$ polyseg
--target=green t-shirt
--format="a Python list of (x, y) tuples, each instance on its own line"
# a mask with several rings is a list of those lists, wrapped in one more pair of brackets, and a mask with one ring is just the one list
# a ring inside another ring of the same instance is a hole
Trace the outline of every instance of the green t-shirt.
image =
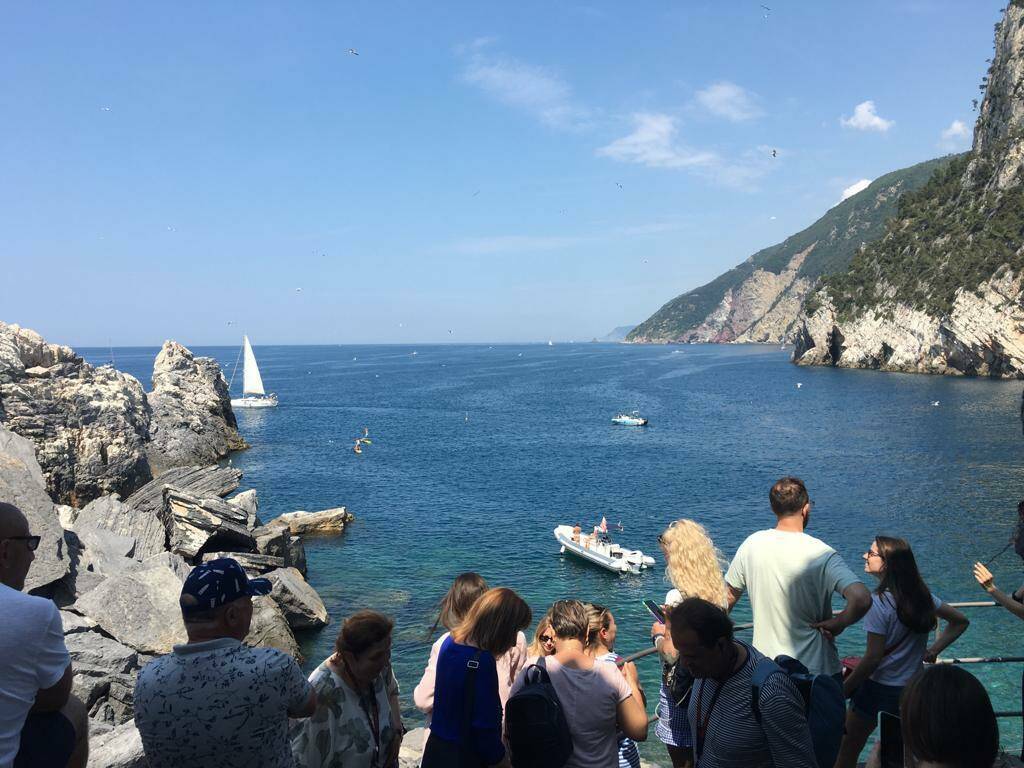
[(753, 646), (770, 658), (783, 654), (796, 658), (815, 674), (834, 674), (842, 671), (835, 646), (809, 625), (832, 617), (832, 593), (840, 593), (859, 580), (833, 548), (805, 533), (771, 530), (753, 533), (740, 545), (724, 579), (735, 590), (748, 593), (752, 607), (754, 627)]

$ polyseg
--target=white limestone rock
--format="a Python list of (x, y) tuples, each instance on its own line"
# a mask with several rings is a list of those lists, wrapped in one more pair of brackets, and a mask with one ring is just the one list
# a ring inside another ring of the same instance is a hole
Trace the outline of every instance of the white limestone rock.
[(171, 551), (186, 558), (195, 558), (202, 550), (214, 548), (232, 550), (255, 551), (255, 541), (246, 525), (248, 517), (245, 511), (218, 498), (200, 498), (184, 492), (173, 486), (167, 486), (164, 491), (165, 510), (161, 517), (168, 534), (168, 543)]
[(303, 536), (337, 535), (343, 532), (346, 525), (354, 518), (344, 507), (339, 507), (315, 512), (299, 511), (283, 514), (268, 524), (288, 527), (292, 535)]

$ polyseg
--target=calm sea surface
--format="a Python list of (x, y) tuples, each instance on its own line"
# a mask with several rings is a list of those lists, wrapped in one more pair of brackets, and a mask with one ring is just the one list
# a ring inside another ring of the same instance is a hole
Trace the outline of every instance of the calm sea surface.
[[(359, 608), (375, 608), (397, 619), (394, 664), (412, 726), (419, 723), (410, 695), (426, 661), (435, 604), (459, 571), (479, 570), (491, 584), (515, 588), (540, 616), (554, 600), (570, 596), (611, 606), (619, 624), (618, 652), (625, 654), (647, 647), (651, 620), (639, 601), (663, 598), (668, 587), (655, 537), (673, 518), (691, 517), (705, 524), (727, 557), (750, 532), (773, 525), (766, 492), (783, 473), (803, 477), (815, 503), (809, 532), (832, 544), (856, 571), (874, 535), (882, 533), (909, 538), (929, 586), (946, 601), (987, 599), (971, 577), (972, 561), (989, 557), (1007, 541), (1024, 491), (1024, 446), (1020, 419), (1021, 383), (794, 367), (778, 347), (728, 346), (647, 347), (600, 344), (514, 345), (255, 347), (266, 387), (281, 397), (278, 409), (237, 412), (240, 430), (253, 447), (232, 460), (245, 474), (242, 488), (257, 488), (264, 522), (284, 512), (346, 506), (357, 518), (341, 539), (306, 542), (310, 578), (333, 616), (328, 629), (300, 637), (309, 670), (329, 654), (341, 619)], [(618, 539), (659, 559), (655, 568), (640, 575), (620, 576), (560, 555), (551, 531), (558, 523), (592, 525), (603, 517), (626, 528)], [(1024, 625), (1001, 609), (969, 610), (973, 625), (952, 650), (957, 656), (1020, 655)], [(1019, 709), (1020, 665), (974, 665), (998, 709)], [(114, 348), (116, 367), (134, 375), (149, 389), (155, 349)], [(1011, 550), (991, 566), (1002, 589), (1022, 584), (1020, 562)], [(645, 430), (610, 425), (615, 411), (637, 407), (651, 422)], [(840, 655), (863, 652), (864, 630), (855, 626), (840, 637)], [(194, 348), (195, 353), (216, 357), (230, 379), (237, 348)], [(639, 663), (650, 699), (656, 697), (658, 664), (651, 659)], [(1020, 748), (1020, 722), (1001, 720), (1004, 745)], [(350, 448), (365, 425), (373, 441), (359, 457)], [(110, 350), (82, 350), (91, 363), (109, 362)], [(739, 621), (750, 620), (745, 599), (734, 613)], [(232, 391), (241, 386), (240, 367)]]

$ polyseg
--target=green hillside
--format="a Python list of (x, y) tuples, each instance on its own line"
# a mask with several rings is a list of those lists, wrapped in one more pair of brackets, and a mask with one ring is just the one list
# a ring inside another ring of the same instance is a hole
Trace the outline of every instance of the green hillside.
[(647, 339), (672, 340), (702, 323), (727, 292), (738, 286), (758, 268), (779, 274), (795, 255), (814, 245), (797, 275), (814, 280), (822, 276), (845, 270), (862, 244), (874, 241), (885, 233), (885, 223), (897, 214), (897, 203), (904, 193), (919, 189), (931, 178), (935, 171), (948, 165), (957, 156), (945, 156), (889, 173), (875, 180), (867, 188), (836, 205), (812, 225), (782, 242), (759, 251), (744, 262), (705, 285), (676, 297), (630, 333), (626, 340)]

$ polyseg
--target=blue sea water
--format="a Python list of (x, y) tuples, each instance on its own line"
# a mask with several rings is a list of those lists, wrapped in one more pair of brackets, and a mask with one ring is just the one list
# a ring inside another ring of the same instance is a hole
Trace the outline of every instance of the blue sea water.
[[(242, 488), (257, 488), (264, 521), (284, 512), (346, 506), (357, 518), (341, 539), (308, 541), (309, 579), (324, 598), (333, 620), (329, 628), (300, 637), (309, 670), (330, 653), (340, 619), (359, 608), (375, 608), (395, 617), (394, 665), (411, 725), (419, 723), (410, 695), (426, 661), (435, 605), (457, 573), (471, 569), (522, 594), (539, 617), (555, 599), (572, 596), (611, 607), (619, 625), (618, 652), (625, 654), (647, 647), (651, 621), (640, 600), (661, 600), (668, 588), (655, 538), (673, 518), (690, 517), (703, 523), (728, 557), (747, 534), (774, 524), (766, 496), (773, 481), (785, 473), (803, 477), (815, 503), (809, 532), (832, 544), (855, 570), (876, 533), (909, 538), (930, 588), (946, 601), (987, 599), (970, 574), (973, 561), (988, 558), (1008, 541), (1024, 483), (1020, 383), (796, 367), (777, 346), (544, 345), (255, 347), (265, 384), (281, 398), (278, 409), (237, 412), (239, 429), (253, 447), (231, 459), (245, 474)], [(559, 554), (551, 531), (558, 523), (595, 525), (603, 516), (624, 526), (621, 542), (656, 556), (659, 564), (641, 575), (618, 576)], [(951, 651), (958, 656), (1018, 655), (1023, 625), (1000, 608), (968, 611), (973, 625)], [(985, 682), (999, 711), (1020, 709), (1020, 665), (979, 665), (969, 668)], [(116, 365), (148, 385), (157, 349), (113, 349)], [(998, 585), (1008, 590), (1021, 584), (1020, 562), (1011, 550), (992, 565)], [(634, 407), (651, 420), (647, 429), (610, 425), (613, 413)], [(858, 625), (839, 637), (840, 655), (862, 653), (865, 635)], [(650, 699), (656, 698), (658, 665), (652, 658), (638, 663)], [(1011, 751), (1020, 748), (1020, 721), (1003, 719), (1001, 740)], [(237, 348), (194, 348), (219, 360), (230, 378)], [(373, 441), (358, 457), (351, 446), (365, 425)], [(109, 362), (111, 350), (81, 350), (90, 363)], [(750, 620), (745, 598), (734, 611), (738, 621)], [(656, 740), (646, 750), (660, 756)], [(240, 390), (240, 368), (232, 392)]]

